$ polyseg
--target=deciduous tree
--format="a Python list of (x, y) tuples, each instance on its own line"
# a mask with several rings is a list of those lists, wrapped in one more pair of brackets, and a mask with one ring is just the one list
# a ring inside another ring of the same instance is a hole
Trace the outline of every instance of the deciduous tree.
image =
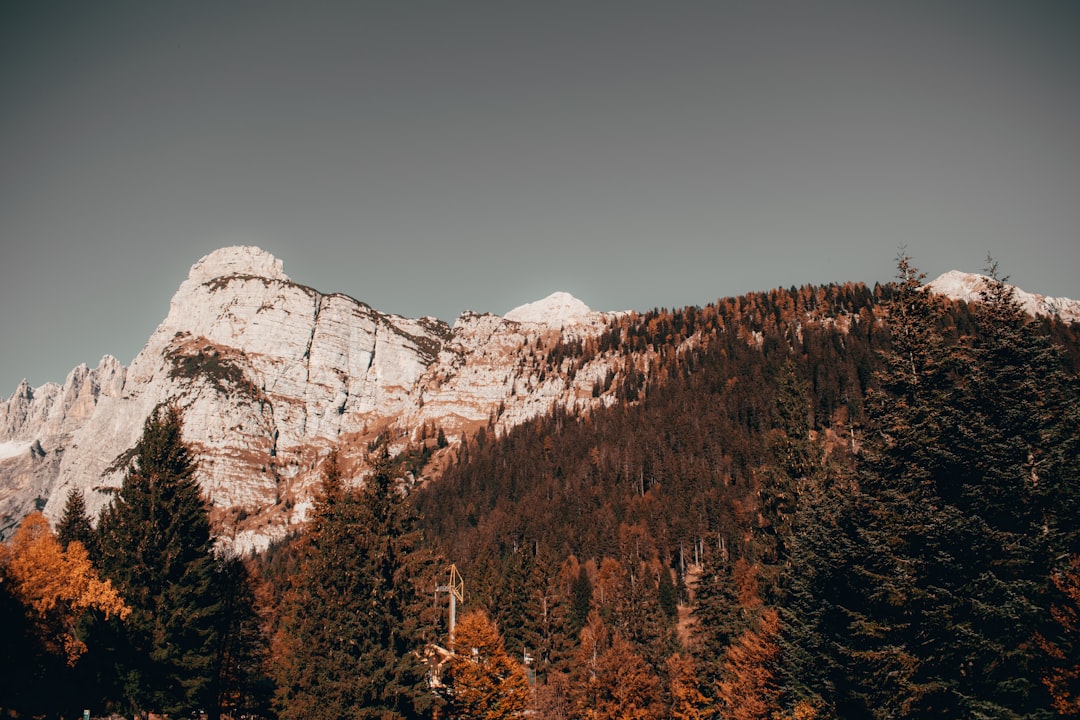
[(780, 689), (779, 685), (780, 675), (779, 671), (780, 647), (778, 640), (780, 631), (779, 616), (773, 608), (766, 608), (761, 611), (755, 626), (743, 632), (726, 651), (722, 671), (722, 678), (717, 685), (717, 700), (721, 716), (729, 720), (767, 720), (779, 713)]
[(531, 694), (524, 668), (508, 655), (497, 627), (484, 611), (478, 610), (463, 615), (456, 627), (454, 648), (455, 654), (450, 663), (448, 675), (444, 679), (448, 686), (448, 717), (472, 720), (505, 720), (520, 716), (528, 706)]
[(38, 636), (45, 647), (66, 659), (73, 666), (88, 648), (79, 631), (79, 622), (87, 612), (97, 610), (107, 617), (126, 618), (131, 612), (111, 583), (100, 579), (81, 543), (73, 540), (65, 551), (50, 529), (47, 520), (36, 511), (27, 517), (9, 542), (0, 546), (0, 564), (15, 596), (28, 610)]

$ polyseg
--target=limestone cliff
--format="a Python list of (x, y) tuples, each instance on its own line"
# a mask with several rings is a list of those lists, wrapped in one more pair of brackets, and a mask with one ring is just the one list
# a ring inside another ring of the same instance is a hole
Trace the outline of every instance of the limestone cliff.
[(592, 396), (593, 383), (608, 372), (602, 360), (571, 372), (547, 371), (541, 361), (546, 349), (562, 339), (582, 338), (602, 332), (610, 316), (594, 312), (564, 293), (517, 309), (518, 320), (466, 312), (452, 327), (434, 318), (410, 319), (382, 313), (343, 294), (326, 294), (291, 281), (277, 258), (255, 247), (231, 247), (216, 251), (197, 262), (172, 299), (168, 315), (126, 370), (113, 358), (105, 358), (97, 369), (75, 368), (63, 386), (21, 387), (0, 408), (0, 532), (8, 531), (35, 506), (56, 520), (72, 487), (81, 490), (93, 515), (108, 503), (123, 477), (115, 461), (136, 442), (146, 417), (159, 402), (176, 401), (184, 411), (185, 437), (198, 454), (200, 481), (210, 502), (222, 544), (240, 552), (259, 548), (303, 522), (318, 482), (318, 462), (333, 444), (340, 445), (353, 473), (362, 475), (367, 444), (381, 433), (389, 433), (396, 451), (433, 440), (440, 429), (453, 447), (462, 436), (490, 422), (499, 431), (561, 404), (577, 410), (611, 399)]

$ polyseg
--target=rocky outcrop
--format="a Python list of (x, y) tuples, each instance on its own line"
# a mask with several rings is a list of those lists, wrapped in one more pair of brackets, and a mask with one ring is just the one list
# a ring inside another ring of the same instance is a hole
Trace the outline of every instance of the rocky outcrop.
[[(107, 505), (123, 477), (116, 460), (136, 442), (146, 417), (160, 402), (178, 402), (185, 414), (185, 438), (198, 453), (200, 481), (210, 502), (222, 544), (240, 552), (260, 548), (304, 521), (318, 478), (318, 460), (337, 444), (357, 475), (362, 474), (367, 445), (381, 433), (389, 433), (396, 451), (424, 442), (433, 443), (438, 429), (454, 444), (483, 425), (501, 431), (561, 404), (576, 410), (612, 400), (592, 393), (594, 383), (609, 371), (603, 359), (568, 372), (547, 365), (546, 350), (563, 341), (600, 333), (612, 315), (593, 312), (570, 295), (560, 294), (508, 313), (507, 318), (466, 312), (452, 327), (434, 318), (412, 319), (381, 313), (343, 294), (326, 294), (290, 281), (278, 259), (258, 248), (238, 247), (221, 249), (197, 262), (172, 299), (168, 315), (126, 370), (109, 357), (96, 369), (75, 368), (65, 384), (32, 389), (24, 383), (0, 409), (0, 466), (0, 509), (8, 529), (35, 506), (56, 520), (71, 489), (82, 491), (91, 514)], [(36, 440), (45, 456), (29, 451)]]

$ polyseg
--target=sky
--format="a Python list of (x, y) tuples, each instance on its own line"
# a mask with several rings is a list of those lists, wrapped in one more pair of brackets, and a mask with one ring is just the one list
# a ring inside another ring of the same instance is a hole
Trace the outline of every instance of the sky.
[(980, 271), (991, 254), (1014, 283), (1032, 292), (1080, 299), (1080, 4), (1032, 0), (772, 1), (321, 2), (0, 0), (0, 397), (10, 396), (24, 377), (35, 387), (109, 354), (128, 365), (168, 311), (170, 298), (198, 258), (224, 245), (258, 245), (281, 259), (292, 280), (328, 292), (342, 292), (388, 313), (453, 319), (465, 309), (501, 313), (559, 290), (570, 292), (596, 310), (674, 308), (773, 287), (853, 281), (871, 284), (891, 280), (901, 247), (930, 278), (951, 269)]

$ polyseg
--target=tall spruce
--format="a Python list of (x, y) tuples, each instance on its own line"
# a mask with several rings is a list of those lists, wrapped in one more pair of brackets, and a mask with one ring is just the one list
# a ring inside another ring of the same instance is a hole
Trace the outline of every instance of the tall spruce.
[(295, 719), (379, 718), (421, 718), (433, 715), (436, 699), (427, 686), (425, 669), (419, 658), (424, 646), (431, 598), (423, 592), (434, 588), (433, 559), (424, 548), (407, 500), (394, 485), (388, 453), (384, 446), (373, 473), (361, 489), (344, 487), (336, 451), (325, 462), (322, 494), (302, 544), (300, 566), (283, 600), (280, 627), (275, 640), (274, 659), (279, 715), (285, 720)]
[(97, 556), (97, 538), (86, 510), (85, 500), (82, 491), (77, 488), (72, 488), (68, 493), (62, 516), (57, 525), (56, 531), (58, 540), (65, 549), (73, 541), (78, 541), (86, 548), (92, 559)]
[(158, 406), (145, 422), (142, 436), (132, 450), (124, 481), (112, 504), (103, 513), (99, 528), (101, 572), (115, 584), (133, 611), (127, 621), (102, 630), (111, 633), (115, 649), (111, 660), (118, 692), (134, 712), (156, 711), (177, 714), (203, 709), (215, 717), (217, 713), (219, 645), (223, 610), (206, 502), (195, 479), (196, 465), (190, 450), (182, 438), (182, 415), (176, 404)]

